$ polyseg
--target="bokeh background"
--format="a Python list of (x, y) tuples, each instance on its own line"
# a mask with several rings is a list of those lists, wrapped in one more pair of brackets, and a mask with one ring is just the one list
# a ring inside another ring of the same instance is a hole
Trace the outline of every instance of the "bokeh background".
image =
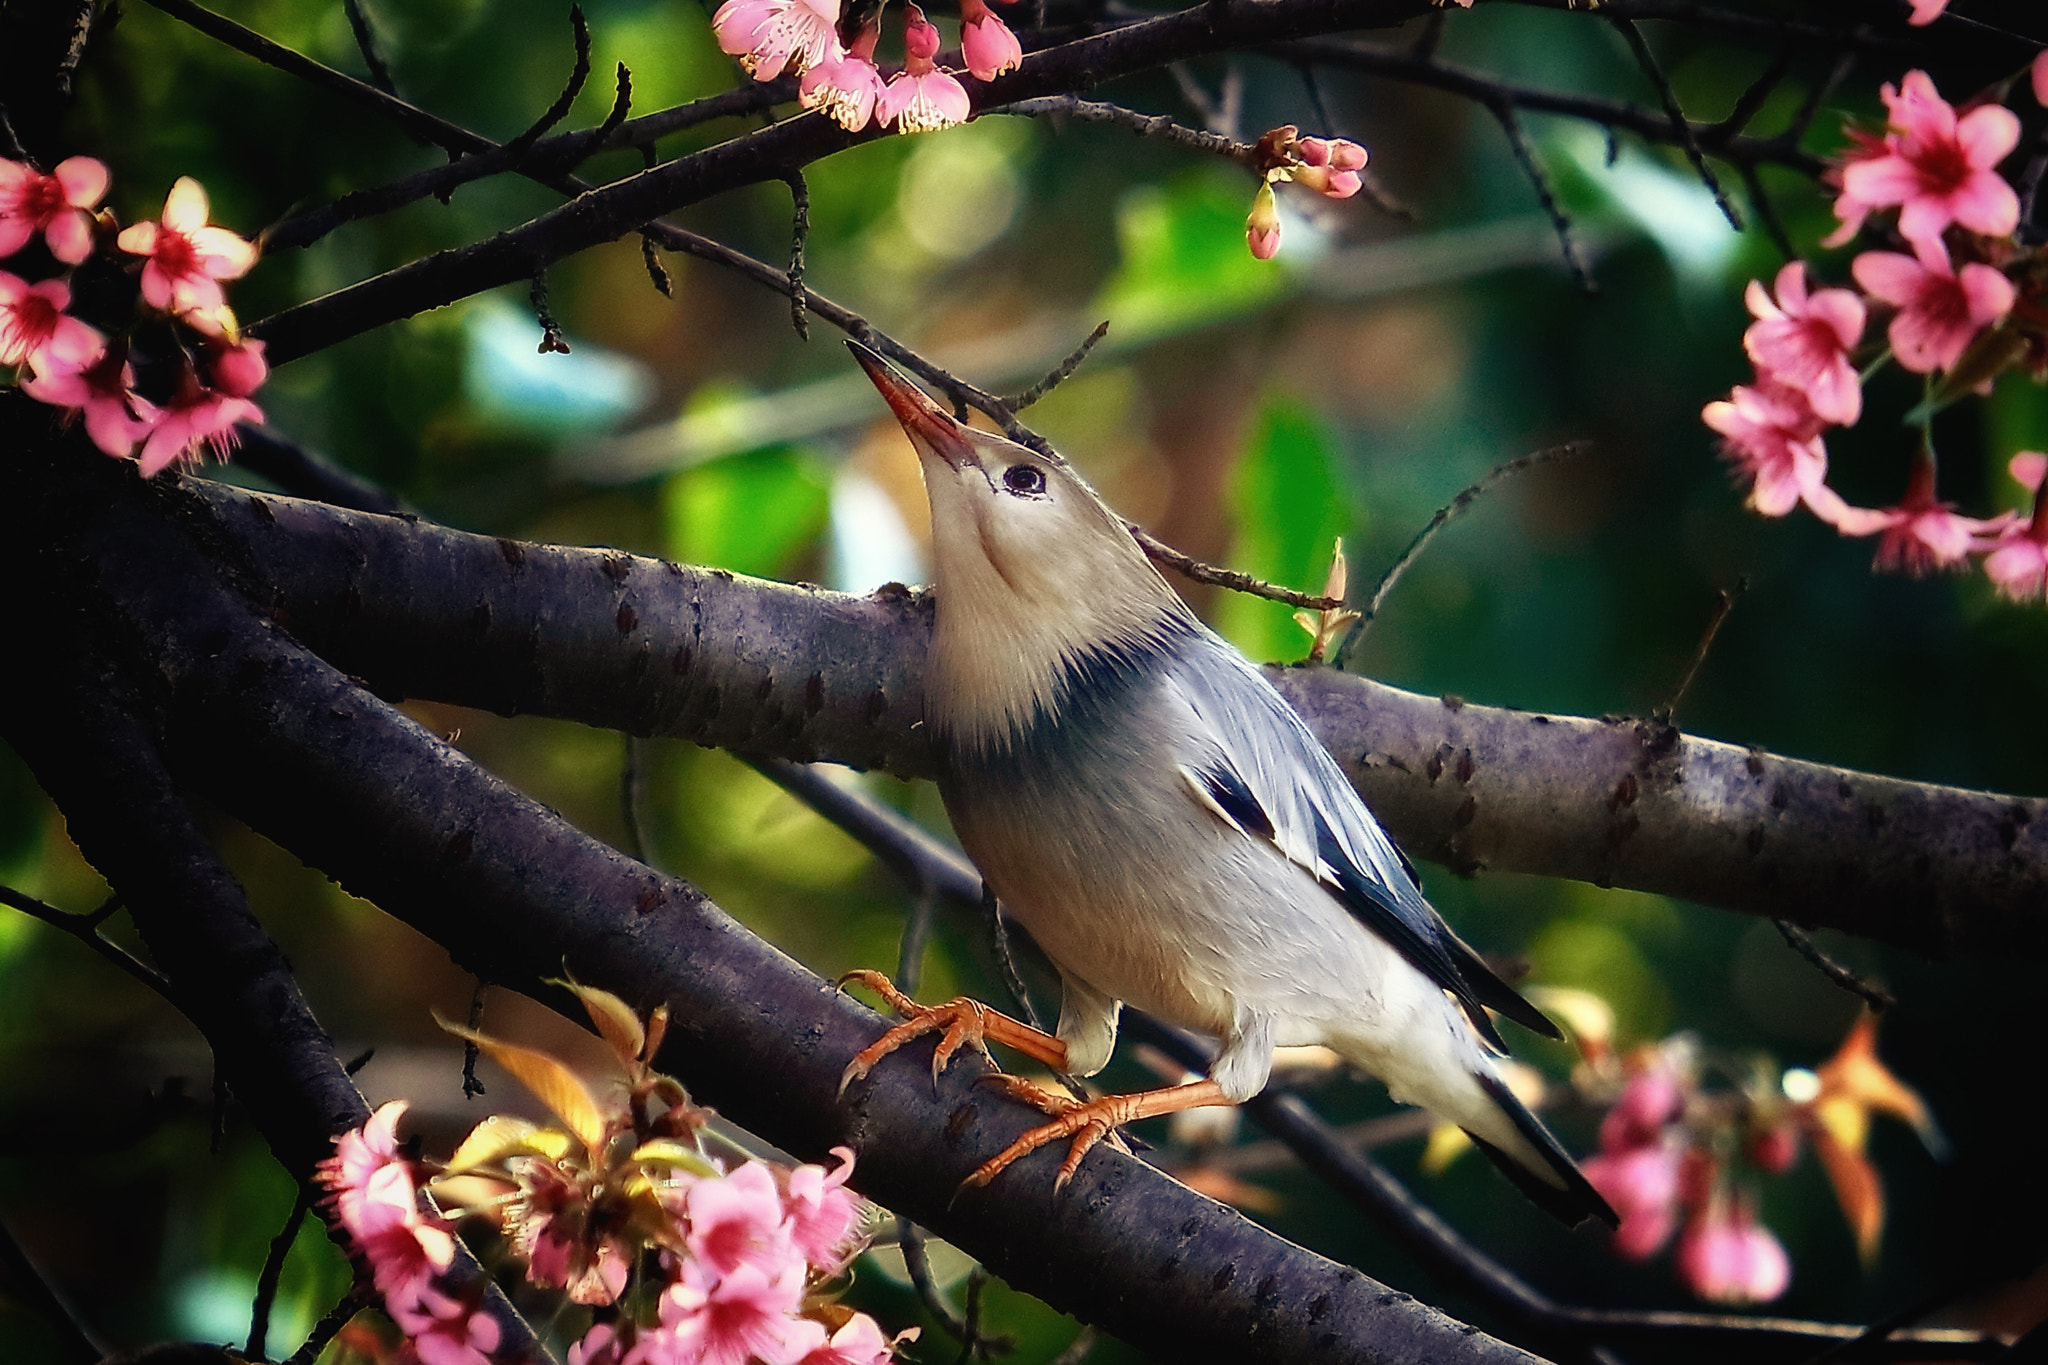
[[(1255, 263), (1241, 240), (1252, 185), (1240, 170), (1110, 128), (995, 117), (935, 136), (881, 139), (810, 170), (809, 282), (979, 383), (1020, 390), (1104, 318), (1110, 338), (1076, 376), (1027, 414), (1127, 513), (1191, 552), (1304, 588), (1319, 585), (1338, 534), (1368, 585), (1445, 500), (1500, 461), (1572, 437), (1593, 453), (1498, 486), (1439, 538), (1400, 586), (1354, 663), (1395, 685), (1562, 713), (1645, 713), (1669, 700), (1723, 586), (1750, 583), (1677, 717), (1686, 730), (1909, 778), (2039, 794), (2048, 762), (2040, 705), (2048, 610), (1997, 601), (1980, 576), (1917, 581), (1872, 574), (1868, 551), (1806, 518), (1770, 523), (1744, 512), (1697, 414), (1743, 377), (1741, 285), (1781, 264), (1762, 233), (1733, 233), (1677, 157), (1566, 119), (1527, 119), (1600, 285), (1589, 297), (1566, 272), (1536, 197), (1487, 112), (1431, 90), (1327, 74), (1313, 94), (1293, 67), (1251, 55), (1186, 71), (1210, 95), (1241, 81), (1245, 136), (1287, 121), (1367, 143), (1379, 181), (1413, 216), (1290, 198), (1281, 259)], [(826, 326), (799, 340), (783, 299), (697, 262), (670, 257), (664, 298), (631, 240), (562, 263), (547, 279), (573, 354), (544, 356), (526, 290), (505, 290), (385, 328), (280, 370), (262, 398), (272, 424), (458, 528), (598, 545), (860, 590), (923, 575), (924, 511), (913, 458)], [(294, 1190), (231, 1105), (217, 1123), (198, 1034), (126, 977), (27, 917), (0, 911), (0, 1214), (92, 1321), (115, 1340), (243, 1338), (256, 1276)], [(1762, 1212), (1794, 1257), (1788, 1313), (1867, 1320), (1931, 1293), (2031, 1268), (2048, 1208), (2034, 1111), (2036, 964), (1921, 958), (1827, 935), (1828, 947), (1898, 992), (1880, 1040), (1892, 1068), (1927, 1096), (1955, 1147), (1938, 1165), (1901, 1126), (1880, 1124), (1872, 1146), (1892, 1201), (1881, 1258), (1865, 1269), (1814, 1160), (1765, 1185)], [(245, 232), (436, 160), (396, 131), (135, 5), (88, 59), (70, 141), (111, 164), (123, 221), (152, 216), (175, 176), (200, 177), (222, 222)], [(1832, 1052), (1857, 1009), (1756, 918), (1584, 885), (1425, 868), (1431, 895), (1468, 939), (1529, 964), (1532, 983), (1592, 989), (1613, 1005), (1624, 1045), (1690, 1029), (1719, 1052), (1809, 1066)], [(640, 815), (653, 857), (822, 974), (895, 963), (908, 897), (866, 853), (729, 755), (661, 741), (645, 745)], [(507, 1079), (465, 1105), (458, 1052), (428, 1013), (466, 1014), (473, 988), (437, 948), (223, 817), (214, 830), (346, 1056), (376, 1049), (359, 1078), (373, 1100), (408, 1097), (433, 1148), (514, 1094)], [(557, 93), (571, 59), (567, 15), (550, 0), (371, 0), (366, 6), (407, 98), (498, 138), (520, 131)], [(1667, 1258), (1638, 1267), (1552, 1225), (1475, 1159), (1423, 1175), (1419, 1138), (1380, 1151), (1456, 1224), (1556, 1296), (1596, 1305), (1683, 1305)], [(557, 200), (513, 178), (482, 182), (264, 261), (233, 295), (248, 319), (532, 216)], [(1493, 4), (1447, 16), (1444, 58), (1529, 84), (1655, 102), (1618, 33), (1584, 14)], [(418, 704), (413, 713), (588, 831), (622, 841), (620, 735)], [(689, 0), (587, 0), (597, 70), (572, 119), (602, 119), (613, 62), (631, 65), (637, 114), (727, 88), (738, 78)], [(1939, 423), (1945, 494), (1979, 515), (2020, 504), (2004, 460), (2048, 445), (2048, 396), (2012, 377)], [(1298, 1168), (1247, 1173), (1272, 1226), (1456, 1313), (1476, 1316)], [(0, 882), (76, 910), (106, 895), (20, 763), (0, 749)], [(1776, 54), (1772, 47), (1654, 26), (1650, 36), (1694, 117), (1719, 118)], [(1911, 448), (1896, 419), (1916, 396), (1892, 377), (1874, 385), (1864, 425), (1831, 443), (1842, 490), (1863, 503), (1895, 498)], [(233, 0), (224, 12), (343, 70), (363, 70), (341, 6), (309, 0)], [(790, 194), (772, 183), (685, 210), (678, 220), (774, 262), (788, 258)], [(290, 1255), (269, 1346), (287, 1354), (347, 1283), (346, 1266), (314, 1227)], [(1276, 604), (1193, 593), (1203, 612), (1257, 659), (1299, 659), (1309, 639)], [(994, 992), (980, 926), (942, 920), (923, 967), (924, 997)], [(1829, 99), (1808, 144), (1827, 151), (1913, 58), (1868, 55)], [(987, 1309), (1029, 1362), (1057, 1354), (1073, 1324), (996, 1284)], [(1794, 240), (1834, 280), (1847, 260), (1818, 250), (1828, 199), (1797, 174), (1765, 172)], [(492, 995), (487, 1028), (573, 1050), (578, 1032), (521, 1000)], [(893, 1327), (924, 1319), (883, 1258), (865, 1262), (853, 1297)], [(1330, 1116), (1355, 1121), (1390, 1109), (1377, 1085), (1337, 1077), (1315, 1091)], [(1935, 76), (1958, 96), (2027, 57), (1989, 42)], [(0, 1299), (0, 1357), (54, 1359), (34, 1319)], [(1804, 53), (1756, 126), (1774, 132), (1830, 61)], [(1200, 118), (1165, 74), (1109, 92), (1137, 108)], [(868, 778), (873, 790), (942, 828), (932, 790)], [(730, 120), (664, 142), (668, 156), (732, 135)], [(1562, 1077), (1568, 1052), (1517, 1044), (1525, 1058)], [(1567, 1144), (1591, 1150), (1591, 1123), (1564, 1116)], [(952, 1357), (930, 1324), (916, 1359)], [(1112, 1087), (1151, 1081), (1120, 1060)]]

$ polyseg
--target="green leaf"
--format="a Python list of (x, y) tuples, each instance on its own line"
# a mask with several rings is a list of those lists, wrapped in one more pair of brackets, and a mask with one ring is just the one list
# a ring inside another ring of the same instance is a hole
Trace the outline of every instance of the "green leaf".
[[(1230, 492), (1237, 532), (1227, 566), (1279, 585), (1314, 592), (1321, 592), (1336, 538), (1352, 529), (1353, 515), (1337, 476), (1330, 434), (1315, 413), (1297, 400), (1274, 396), (1264, 404)], [(1304, 654), (1308, 643), (1286, 604), (1226, 592), (1216, 611), (1216, 627), (1255, 660), (1296, 659)]]
[(829, 513), (829, 473), (818, 460), (787, 447), (776, 447), (722, 459), (678, 473), (663, 486), (662, 509), (666, 555), (682, 562), (711, 565), (766, 578), (786, 569), (800, 549), (824, 531)]
[(1119, 204), (1117, 224), (1122, 256), (1120, 269), (1087, 313), (1109, 317), (1123, 342), (1169, 333), (1245, 311), (1285, 291), (1288, 279), (1274, 263), (1254, 260), (1245, 243), (1245, 222), (1255, 187), (1248, 178), (1205, 175), (1181, 178), (1167, 187), (1137, 186)]

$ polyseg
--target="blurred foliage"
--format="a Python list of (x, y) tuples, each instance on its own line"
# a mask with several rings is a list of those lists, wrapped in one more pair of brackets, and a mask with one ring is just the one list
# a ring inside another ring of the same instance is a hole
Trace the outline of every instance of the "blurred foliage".
[[(2040, 793), (2048, 731), (2029, 722), (2048, 655), (2048, 616), (1994, 599), (1982, 580), (1873, 577), (1866, 553), (1805, 518), (1767, 524), (1742, 511), (1696, 414), (1743, 374), (1741, 284), (1778, 264), (1761, 234), (1733, 235), (1675, 156), (1538, 116), (1528, 123), (1584, 238), (1602, 288), (1587, 298), (1558, 266), (1530, 188), (1486, 113), (1430, 90), (1325, 77), (1335, 129), (1321, 129), (1295, 69), (1245, 58), (1245, 128), (1292, 122), (1361, 139), (1413, 224), (1347, 205), (1288, 204), (1288, 246), (1270, 267), (1243, 252), (1248, 181), (1117, 129), (992, 118), (936, 137), (883, 139), (811, 168), (810, 282), (916, 346), (977, 358), (969, 378), (1015, 389), (1065, 346), (1108, 316), (1111, 341), (1032, 415), (1126, 511), (1252, 573), (1317, 588), (1339, 533), (1367, 586), (1445, 499), (1504, 458), (1583, 436), (1596, 452), (1496, 489), (1437, 541), (1394, 594), (1356, 665), (1394, 684), (1535, 709), (1643, 713), (1667, 700), (1723, 585), (1752, 581), (1677, 719), (1689, 730), (1913, 778)], [(917, 564), (924, 512), (913, 461), (871, 397), (831, 398), (849, 366), (826, 327), (799, 341), (780, 297), (678, 258), (663, 298), (629, 240), (554, 267), (548, 285), (574, 354), (542, 357), (523, 287), (419, 316), (285, 367), (263, 397), (273, 423), (454, 525), (499, 534), (605, 544), (862, 590), (864, 566)], [(233, 1105), (212, 1145), (208, 1058), (190, 1026), (65, 937), (5, 913), (0, 938), (0, 1212), (99, 1328), (126, 1343), (177, 1333), (240, 1338), (253, 1279), (292, 1194)], [(1882, 1041), (1893, 1068), (1927, 1094), (1959, 1153), (1939, 1167), (1895, 1131), (1875, 1136), (1894, 1211), (1881, 1263), (1866, 1275), (1813, 1162), (1770, 1188), (1764, 1213), (1794, 1254), (1789, 1313), (1866, 1319), (2034, 1249), (2048, 1205), (2034, 1132), (2014, 1119), (2014, 1047), (2038, 988), (2025, 963), (1939, 962), (1824, 935), (1901, 996)], [(202, 178), (224, 223), (246, 230), (440, 159), (373, 119), (133, 5), (85, 64), (70, 139), (112, 165), (123, 220), (151, 215), (178, 174)], [(1677, 1028), (1809, 1066), (1833, 1050), (1854, 1010), (1762, 922), (1637, 894), (1504, 875), (1464, 882), (1431, 868), (1429, 891), (1471, 941), (1614, 1004), (1626, 1043)], [(673, 743), (650, 743), (641, 810), (651, 856), (821, 973), (894, 964), (907, 895), (861, 850), (735, 759)], [(346, 1056), (377, 1048), (360, 1079), (373, 1100), (403, 1095), (443, 1146), (479, 1113), (459, 1097), (459, 1057), (427, 1013), (466, 1014), (473, 986), (437, 949), (235, 824), (214, 831)], [(499, 138), (517, 133), (555, 96), (569, 64), (569, 26), (554, 0), (368, 0), (366, 8), (407, 98)], [(516, 222), (556, 202), (533, 184), (483, 181), (265, 260), (234, 296), (249, 319)], [(1469, 1160), (1421, 1187), (1447, 1217), (1557, 1295), (1596, 1304), (1673, 1304), (1665, 1268), (1629, 1266), (1553, 1226)], [(415, 716), (595, 835), (622, 842), (619, 736), (415, 704)], [(1649, 98), (1617, 34), (1579, 14), (1491, 5), (1447, 17), (1445, 59), (1547, 87)], [(611, 63), (631, 65), (638, 114), (731, 85), (699, 7), (676, 0), (588, 0), (596, 71), (573, 116), (587, 127), (609, 107)], [(741, 396), (820, 415), (803, 434), (617, 486), (586, 458), (617, 430), (652, 441)], [(1947, 489), (1969, 511), (2018, 504), (2002, 465), (2015, 448), (2048, 445), (2048, 395), (2015, 381), (1941, 419)], [(0, 880), (74, 910), (106, 894), (19, 763), (0, 752)], [(1347, 1206), (1296, 1168), (1263, 1175), (1284, 1233), (1469, 1316)], [(1718, 118), (1773, 54), (1663, 28), (1651, 34), (1689, 110)], [(1864, 425), (1832, 443), (1846, 494), (1888, 501), (1910, 449), (1893, 422), (1915, 395), (1878, 384)], [(230, 15), (343, 70), (362, 71), (341, 6), (302, 0), (230, 0)], [(679, 219), (771, 262), (789, 253), (788, 191), (771, 183), (690, 208)], [(311, 1229), (287, 1262), (272, 1346), (287, 1350), (346, 1278), (339, 1256)], [(998, 995), (979, 922), (939, 923), (920, 993)], [(1308, 642), (1280, 606), (1230, 599), (1213, 614), (1255, 656), (1298, 659)], [(998, 1285), (986, 1302), (990, 1327), (1019, 1334), (1026, 1363), (1056, 1354), (1072, 1324)], [(1794, 175), (1764, 175), (1803, 249), (1826, 231), (1826, 199)], [(490, 1028), (567, 1049), (575, 1031), (519, 1000), (492, 996)], [(895, 1326), (922, 1313), (879, 1256), (852, 1298)], [(1461, 255), (1465, 228), (1535, 223), (1537, 254)], [(1817, 124), (1820, 143), (1845, 113), (1870, 116), (1881, 71), (1863, 65)], [(1333, 1080), (1316, 1097), (1340, 1121), (1387, 1109), (1377, 1085)], [(37, 1325), (0, 1300), (9, 1361), (55, 1360)], [(1136, 108), (1186, 113), (1170, 80), (1146, 76), (1113, 92)], [(942, 827), (933, 791), (871, 778), (887, 799)], [(665, 139), (667, 157), (731, 136), (730, 120)], [(1517, 1039), (1521, 1053), (1560, 1075), (1566, 1051)], [(1125, 1057), (1104, 1079), (1135, 1088), (1150, 1075)], [(1590, 1126), (1566, 1115), (1566, 1142), (1589, 1149)], [(1419, 1142), (1383, 1154), (1412, 1177)], [(621, 152), (589, 169), (623, 175), (639, 162)], [(950, 1351), (928, 1322), (922, 1360)], [(1214, 90), (1222, 62), (1189, 65)]]

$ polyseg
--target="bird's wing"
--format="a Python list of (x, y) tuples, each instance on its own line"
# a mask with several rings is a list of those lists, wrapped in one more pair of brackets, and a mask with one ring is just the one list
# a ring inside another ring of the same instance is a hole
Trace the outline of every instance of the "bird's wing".
[(1313, 876), (1370, 929), (1388, 941), (1427, 977), (1460, 1000), (1482, 1037), (1505, 1050), (1483, 1007), (1492, 1008), (1547, 1037), (1560, 1037), (1555, 1025), (1504, 982), (1455, 934), (1423, 896), (1414, 868), (1383, 830), (1318, 740), (1258, 671), (1225, 643), (1210, 635), (1181, 656), (1165, 677), (1197, 716), (1198, 737), (1182, 768), (1196, 799), (1248, 837), (1266, 840)]

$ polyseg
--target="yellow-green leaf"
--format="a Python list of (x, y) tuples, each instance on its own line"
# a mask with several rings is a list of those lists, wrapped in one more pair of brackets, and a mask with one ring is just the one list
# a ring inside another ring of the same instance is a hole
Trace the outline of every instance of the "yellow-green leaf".
[(637, 1164), (678, 1169), (704, 1177), (717, 1177), (721, 1172), (692, 1147), (671, 1139), (657, 1139), (645, 1143), (633, 1153), (632, 1160)]
[(539, 1099), (593, 1154), (602, 1147), (607, 1127), (605, 1115), (581, 1079), (562, 1062), (538, 1050), (507, 1043), (435, 1016), (443, 1029), (474, 1044)]
[(480, 1122), (462, 1142), (444, 1169), (443, 1176), (454, 1176), (486, 1166), (493, 1166), (517, 1156), (537, 1156), (557, 1161), (569, 1152), (575, 1140), (569, 1134), (553, 1129), (545, 1129), (526, 1120), (511, 1116), (493, 1116)]
[(645, 1045), (646, 1035), (637, 1013), (620, 997), (602, 989), (583, 985), (572, 979), (561, 979), (550, 982), (574, 993), (584, 1006), (597, 1030), (629, 1069), (639, 1060)]

